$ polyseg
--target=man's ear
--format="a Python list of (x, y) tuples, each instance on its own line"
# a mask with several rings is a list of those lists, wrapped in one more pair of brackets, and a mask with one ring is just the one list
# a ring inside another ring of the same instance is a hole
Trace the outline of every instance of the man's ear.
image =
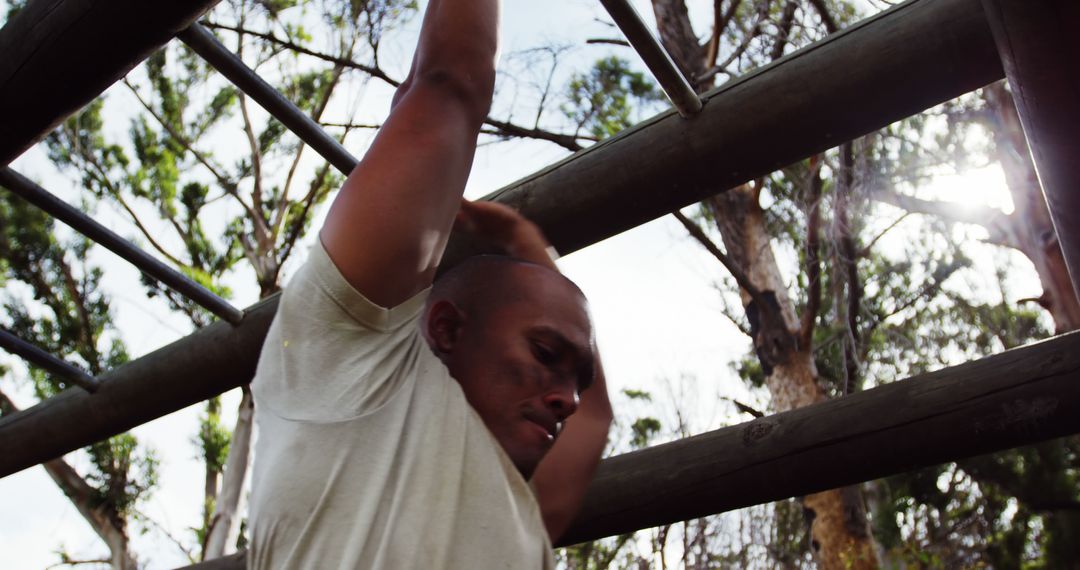
[(431, 348), (440, 356), (447, 355), (453, 352), (459, 340), (465, 316), (457, 306), (448, 300), (438, 300), (431, 304), (427, 312), (424, 330), (424, 335)]

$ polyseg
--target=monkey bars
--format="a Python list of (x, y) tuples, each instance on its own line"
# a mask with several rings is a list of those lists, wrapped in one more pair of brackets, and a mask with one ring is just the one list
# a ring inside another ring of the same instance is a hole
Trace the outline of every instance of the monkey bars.
[[(706, 106), (692, 121), (670, 110), (488, 196), (512, 205), (541, 226), (557, 250), (568, 253), (611, 236), (814, 153), (822, 151), (1001, 78), (1003, 73), (978, 0), (914, 0), (791, 54), (766, 67), (705, 94)], [(238, 326), (217, 323), (101, 376), (102, 385), (95, 395), (73, 390), (0, 420), (0, 476), (10, 474), (200, 401), (249, 381), (276, 304), (276, 296), (248, 309)], [(469, 244), (454, 236), (444, 259), (450, 265), (470, 254)], [(725, 167), (716, 165), (717, 156), (725, 157)], [(76, 431), (65, 428), (73, 422), (82, 428)]]
[[(1001, 61), (979, 0), (910, 0), (701, 96), (705, 106), (689, 121), (670, 110), (488, 196), (514, 206), (538, 223), (560, 251), (569, 253), (728, 188), (867, 133), (1001, 78)], [(567, 541), (584, 540), (846, 484), (938, 462), (1080, 432), (1080, 338), (1075, 333), (926, 376), (605, 461)], [(199, 53), (221, 51), (209, 32), (188, 25), (214, 2), (168, 1), (149, 18), (134, 0), (36, 0), (0, 31), (0, 109), (18, 109), (22, 116), (0, 140), (0, 165), (7, 162), (178, 32)], [(0, 476), (8, 475), (248, 382), (277, 303), (274, 296), (246, 310), (237, 325), (218, 322), (101, 376), (95, 394), (73, 389), (26, 410), (0, 418)], [(250, 93), (288, 126), (297, 110), (228, 54), (204, 55)], [(684, 79), (654, 40), (632, 40), (676, 104)], [(343, 171), (356, 162), (328, 136), (312, 134), (329, 160)], [(644, 29), (635, 13), (628, 19), (625, 2), (603, 1), (629, 37)], [(85, 47), (78, 59), (88, 64), (75, 77), (55, 73), (59, 62)], [(470, 245), (454, 236), (444, 262), (451, 265), (471, 252)], [(857, 453), (864, 458), (855, 469), (837, 471), (834, 459)], [(1070, 267), (1076, 267), (1080, 248), (1062, 242)], [(692, 115), (693, 101), (685, 102), (679, 112)], [(944, 428), (956, 437), (934, 438)], [(1017, 0), (981, 0), (1005, 5)], [(49, 89), (67, 94), (44, 97)], [(1066, 0), (1043, 0), (1063, 7)]]

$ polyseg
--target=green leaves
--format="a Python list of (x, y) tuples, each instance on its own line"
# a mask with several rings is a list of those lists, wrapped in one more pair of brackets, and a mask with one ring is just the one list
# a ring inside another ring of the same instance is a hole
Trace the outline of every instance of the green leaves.
[(635, 123), (635, 111), (650, 103), (662, 100), (662, 95), (642, 72), (632, 71), (626, 60), (613, 56), (597, 61), (588, 73), (575, 75), (569, 83), (567, 90), (567, 101), (562, 107), (564, 114), (577, 125), (577, 131), (585, 130), (600, 139), (614, 135)]
[[(159, 461), (155, 453), (139, 445), (137, 440), (133, 435), (125, 433), (94, 444), (89, 449), (91, 460), (95, 468), (87, 477), (88, 481), (96, 484), (99, 502), (111, 505), (117, 516), (125, 519), (131, 515), (136, 504), (141, 500), (145, 499), (157, 484), (157, 476)], [(121, 522), (118, 527), (123, 529), (126, 523)]]
[(631, 447), (635, 449), (640, 449), (648, 446), (653, 436), (657, 434), (661, 428), (661, 424), (658, 419), (651, 417), (642, 417), (636, 419), (631, 425), (632, 436), (630, 442)]
[[(0, 266), (3, 270), (3, 290), (0, 295), (7, 318), (6, 325), (18, 336), (61, 358), (66, 359), (96, 376), (129, 360), (125, 346), (114, 328), (109, 299), (100, 288), (103, 272), (86, 261), (92, 242), (80, 236), (62, 240), (55, 236), (53, 219), (7, 191), (0, 193)], [(87, 447), (91, 466), (85, 478), (94, 488), (96, 506), (102, 509), (116, 528), (123, 530), (134, 506), (147, 496), (156, 483), (157, 460), (153, 452), (140, 447), (133, 435), (123, 434)], [(29, 379), (37, 396), (42, 399), (53, 397), (69, 387), (65, 381), (34, 367), (29, 367)], [(32, 299), (25, 299), (20, 291), (29, 291)]]

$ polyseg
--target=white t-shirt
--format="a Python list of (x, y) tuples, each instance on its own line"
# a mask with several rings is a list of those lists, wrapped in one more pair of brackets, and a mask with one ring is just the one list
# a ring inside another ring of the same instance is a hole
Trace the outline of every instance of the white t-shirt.
[(533, 492), (464, 397), (460, 388), (423, 340), (419, 327), (426, 291), (392, 309), (379, 308), (350, 286), (334, 265), (321, 244), (316, 244), (308, 261), (285, 290), (261, 354), (253, 387), (259, 433), (253, 470), (249, 569), (484, 569), (553, 568), (552, 549)]

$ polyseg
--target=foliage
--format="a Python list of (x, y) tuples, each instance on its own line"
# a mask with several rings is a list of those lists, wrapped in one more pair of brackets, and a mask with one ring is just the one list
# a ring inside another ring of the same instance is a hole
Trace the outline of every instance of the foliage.
[(616, 134), (632, 125), (635, 108), (661, 99), (662, 95), (642, 72), (632, 71), (626, 60), (613, 56), (596, 61), (588, 73), (575, 75), (569, 82), (563, 112), (577, 127), (578, 134), (584, 130), (601, 139)]
[[(4, 272), (3, 306), (8, 322), (4, 325), (18, 336), (61, 358), (67, 358), (94, 376), (122, 364), (129, 359), (124, 345), (114, 328), (108, 297), (101, 289), (102, 270), (88, 261), (92, 242), (82, 237), (63, 239), (58, 236), (51, 218), (9, 192), (0, 193), (0, 267)], [(109, 525), (126, 537), (128, 522), (138, 504), (149, 497), (157, 483), (158, 460), (154, 452), (139, 444), (133, 435), (124, 433), (94, 444), (85, 450), (90, 464), (83, 478), (93, 494), (87, 507), (103, 514)], [(70, 387), (67, 381), (35, 367), (30, 367), (28, 377), (37, 396), (42, 399), (54, 396)]]

